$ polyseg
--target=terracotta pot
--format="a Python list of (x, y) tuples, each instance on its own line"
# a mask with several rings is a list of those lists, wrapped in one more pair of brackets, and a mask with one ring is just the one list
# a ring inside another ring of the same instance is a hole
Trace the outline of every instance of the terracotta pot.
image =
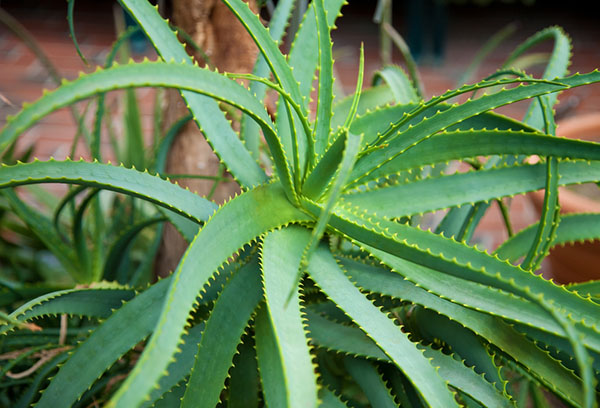
[[(600, 279), (600, 241), (577, 243), (571, 245), (559, 246), (552, 249), (549, 256), (551, 275), (556, 282), (563, 283), (582, 282), (591, 280)], [(557, 135), (568, 138), (595, 141), (600, 141), (600, 113), (592, 113), (569, 118), (558, 123)], [(563, 187), (559, 187), (559, 200), (561, 213), (600, 212), (600, 202)], [(542, 190), (529, 194), (539, 215), (543, 206), (544, 196), (544, 191)]]

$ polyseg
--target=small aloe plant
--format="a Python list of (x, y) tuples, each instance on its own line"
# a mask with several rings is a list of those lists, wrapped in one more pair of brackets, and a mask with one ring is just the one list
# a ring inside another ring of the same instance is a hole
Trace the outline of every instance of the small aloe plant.
[[(535, 273), (551, 246), (600, 237), (600, 214), (561, 216), (557, 199), (557, 185), (600, 181), (600, 144), (556, 138), (553, 113), (557, 92), (600, 81), (600, 71), (566, 76), (571, 44), (560, 28), (552, 27), (535, 35), (518, 48), (498, 74), (425, 101), (398, 67), (387, 67), (378, 74), (386, 83), (363, 91), (362, 53), (355, 94), (334, 103), (332, 44), (329, 35), (344, 0), (312, 1), (287, 57), (277, 48), (295, 2), (279, 0), (268, 30), (241, 0), (223, 0), (255, 40), (261, 54), (253, 75), (223, 74), (195, 66), (174, 32), (146, 0), (120, 0), (155, 46), (162, 61), (114, 65), (65, 83), (12, 117), (0, 134), (0, 147), (4, 149), (42, 116), (80, 100), (115, 89), (147, 86), (180, 88), (192, 116), (243, 192), (220, 207), (149, 172), (95, 162), (51, 161), (4, 165), (0, 170), (0, 186), (7, 188), (36, 183), (58, 182), (111, 190), (158, 205), (191, 243), (174, 274), (144, 289), (105, 282), (50, 293), (30, 301), (3, 318), (7, 323), (0, 328), (8, 347), (18, 347), (19, 323), (61, 314), (86, 317), (84, 328), (93, 331), (73, 337), (59, 350), (19, 397), (18, 406), (69, 407), (93, 397), (111, 407), (240, 407), (451, 406), (488, 407), (524, 406), (528, 392), (537, 398), (543, 388), (570, 406), (596, 407), (600, 344), (600, 286), (594, 282), (566, 287), (557, 285)], [(545, 206), (540, 221), (508, 239), (492, 254), (469, 245), (475, 226), (493, 201), (538, 189), (546, 189)], [(552, 39), (556, 45), (542, 79), (510, 69), (510, 62), (541, 41)], [(522, 123), (491, 111), (496, 108), (530, 98), (531, 104)], [(217, 103), (222, 102), (243, 112), (241, 138), (236, 134)], [(419, 215), (443, 209), (449, 210), (434, 232), (417, 226)], [(427, 172), (451, 160), (467, 162), (474, 170), (462, 173)], [(275, 121), (267, 112), (262, 101), (268, 89), (280, 95)], [(272, 173), (258, 163), (261, 135), (267, 143)], [(316, 111), (311, 114), (309, 100), (315, 71), (319, 71)], [(468, 92), (474, 95), (460, 104), (449, 101)], [(544, 158), (535, 165), (523, 161), (529, 154)], [(249, 80), (249, 89), (231, 79)]]

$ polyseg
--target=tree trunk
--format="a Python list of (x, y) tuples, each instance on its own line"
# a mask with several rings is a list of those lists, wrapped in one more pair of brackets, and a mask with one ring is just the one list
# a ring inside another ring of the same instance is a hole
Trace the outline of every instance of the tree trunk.
[[(219, 0), (172, 0), (173, 22), (190, 36), (204, 51), (211, 63), (222, 72), (251, 72), (257, 55), (256, 46), (243, 27), (223, 2)], [(195, 123), (189, 122), (175, 138), (168, 156), (166, 171), (172, 174), (186, 174), (219, 175), (219, 161), (202, 135)], [(187, 247), (187, 243), (171, 224), (167, 224), (164, 230), (162, 242), (155, 265), (155, 270), (158, 276), (166, 276), (176, 267), (183, 253)], [(178, 91), (170, 90), (166, 92), (163, 124), (166, 131), (177, 119), (187, 115), (187, 108)], [(213, 180), (181, 179), (177, 182), (202, 196), (209, 194), (213, 186)], [(211, 198), (220, 204), (239, 190), (235, 181), (220, 183)], [(201, 65), (206, 63), (199, 54), (191, 52), (192, 47), (188, 46), (188, 51)], [(246, 0), (255, 12), (257, 8), (255, 0)]]

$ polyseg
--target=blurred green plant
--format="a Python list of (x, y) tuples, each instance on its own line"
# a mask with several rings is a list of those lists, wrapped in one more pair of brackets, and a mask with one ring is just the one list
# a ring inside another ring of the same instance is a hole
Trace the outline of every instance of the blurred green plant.
[[(0, 184), (11, 197), (11, 188), (28, 184), (56, 182), (78, 185), (69, 195), (92, 189), (75, 208), (71, 244), (66, 244), (52, 225), (35, 235), (61, 247), (54, 251), (66, 271), (72, 260), (79, 266), (69, 274), (87, 285), (44, 294), (13, 310), (2, 327), (3, 373), (1, 397), (15, 406), (62, 407), (102, 404), (111, 407), (166, 406), (377, 407), (525, 406), (528, 399), (543, 407), (546, 391), (572, 406), (596, 407), (600, 344), (598, 282), (561, 287), (535, 273), (551, 246), (600, 237), (600, 214), (559, 215), (557, 185), (600, 180), (600, 144), (556, 138), (553, 110), (559, 91), (600, 81), (600, 71), (567, 76), (570, 42), (561, 29), (554, 26), (531, 37), (509, 57), (507, 66), (491, 77), (424, 101), (414, 87), (417, 76), (409, 77), (398, 67), (385, 67), (377, 74), (376, 85), (364, 90), (362, 50), (355, 94), (334, 103), (331, 31), (343, 0), (314, 0), (308, 7), (287, 57), (278, 47), (295, 4), (290, 0), (280, 0), (274, 8), (269, 31), (241, 0), (223, 0), (246, 28), (262, 52), (253, 74), (223, 74), (195, 66), (171, 28), (146, 0), (122, 0), (122, 5), (141, 26), (163, 61), (111, 65), (64, 84), (16, 114), (0, 133), (0, 148), (6, 148), (40, 118), (57, 109), (111, 90), (148, 86), (180, 88), (193, 118), (244, 192), (220, 207), (158, 176), (127, 167), (141, 164), (131, 157), (119, 157), (128, 166), (69, 160), (7, 164), (0, 169)], [(111, 250), (98, 257), (80, 233), (82, 214), (99, 190), (108, 190), (147, 202), (165, 215), (131, 222), (124, 236), (138, 234), (146, 225), (169, 218), (191, 243), (174, 274), (144, 289), (133, 266), (123, 261), (123, 253)], [(508, 239), (492, 255), (470, 245), (473, 231), (492, 202), (543, 187), (547, 193), (541, 221)], [(510, 68), (510, 63), (538, 42), (553, 39), (555, 46), (542, 79)], [(491, 112), (498, 107), (530, 98), (531, 104), (522, 122)], [(419, 215), (447, 208), (448, 212), (433, 232), (416, 226)], [(238, 138), (217, 102), (241, 110), (245, 123)], [(460, 160), (474, 168), (469, 172), (425, 174), (433, 165)], [(27, 367), (34, 358), (45, 363), (35, 375), (19, 378), (10, 370)], [(262, 103), (267, 91), (280, 95), (274, 121)], [(263, 137), (273, 169), (264, 169), (259, 162)], [(18, 331), (15, 322), (37, 322), (42, 332)], [(318, 70), (316, 110), (309, 104), (314, 72)], [(98, 264), (119, 264), (116, 275), (95, 272)], [(154, 166), (144, 157), (141, 165), (161, 174), (160, 162)], [(545, 158), (535, 165), (523, 161), (530, 154)], [(461, 104), (447, 102), (466, 93), (473, 96)], [(125, 120), (136, 130), (133, 107)], [(231, 79), (251, 80), (250, 90)], [(30, 224), (30, 212), (18, 216)]]

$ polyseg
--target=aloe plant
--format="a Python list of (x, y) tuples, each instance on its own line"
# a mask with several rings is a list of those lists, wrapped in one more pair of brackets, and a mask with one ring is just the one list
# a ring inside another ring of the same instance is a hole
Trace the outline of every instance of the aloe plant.
[[(600, 237), (600, 214), (559, 216), (557, 185), (600, 181), (600, 144), (556, 138), (552, 108), (558, 92), (600, 81), (600, 71), (567, 76), (570, 43), (560, 28), (552, 27), (526, 41), (495, 76), (422, 101), (401, 69), (389, 67), (380, 73), (381, 84), (363, 91), (362, 53), (355, 94), (334, 104), (331, 29), (344, 1), (311, 1), (288, 56), (277, 47), (294, 2), (279, 0), (268, 30), (241, 0), (223, 0), (246, 28), (262, 53), (254, 75), (224, 74), (195, 66), (167, 22), (144, 0), (121, 0), (122, 5), (138, 22), (160, 55), (160, 61), (113, 65), (64, 84), (13, 116), (0, 134), (0, 148), (4, 149), (40, 118), (57, 109), (115, 89), (147, 86), (180, 88), (192, 116), (243, 192), (220, 207), (149, 172), (97, 162), (52, 161), (4, 165), (0, 170), (0, 186), (6, 189), (31, 184), (58, 182), (114, 191), (144, 200), (162, 209), (191, 243), (174, 274), (146, 288), (100, 283), (49, 293), (28, 302), (6, 316), (2, 331), (5, 350), (14, 350), (37, 340), (15, 324), (61, 315), (78, 316), (79, 326), (63, 326), (61, 342), (49, 332), (41, 346), (51, 356), (41, 372), (25, 384), (9, 378), (6, 388), (23, 390), (13, 406), (66, 407), (92, 400), (110, 407), (166, 406), (323, 407), (365, 406), (502, 407), (523, 404), (529, 393), (541, 403), (543, 388), (571, 406), (596, 407), (600, 347), (598, 285), (594, 283), (563, 287), (535, 273), (552, 245)], [(509, 238), (494, 254), (470, 246), (473, 229), (493, 201), (542, 188), (546, 190), (545, 208), (539, 223)], [(556, 44), (543, 79), (510, 69), (510, 62), (534, 45), (549, 38)], [(492, 112), (499, 107), (529, 98), (533, 101), (522, 122)], [(240, 139), (220, 109), (219, 102), (241, 110), (247, 119)], [(434, 231), (418, 227), (419, 215), (447, 208), (449, 212)], [(462, 173), (427, 172), (451, 160), (466, 161), (474, 170)], [(277, 115), (273, 121), (261, 101), (267, 89), (279, 95)], [(266, 169), (255, 159), (262, 132), (273, 169)], [(319, 71), (316, 110), (312, 113), (309, 98), (314, 72)], [(2, 372), (26, 362), (32, 352), (21, 352)], [(529, 154), (545, 158), (535, 165), (522, 160)], [(449, 101), (468, 92), (474, 95), (461, 104)], [(232, 79), (249, 79), (252, 92)], [(74, 250), (64, 248), (65, 258)]]

